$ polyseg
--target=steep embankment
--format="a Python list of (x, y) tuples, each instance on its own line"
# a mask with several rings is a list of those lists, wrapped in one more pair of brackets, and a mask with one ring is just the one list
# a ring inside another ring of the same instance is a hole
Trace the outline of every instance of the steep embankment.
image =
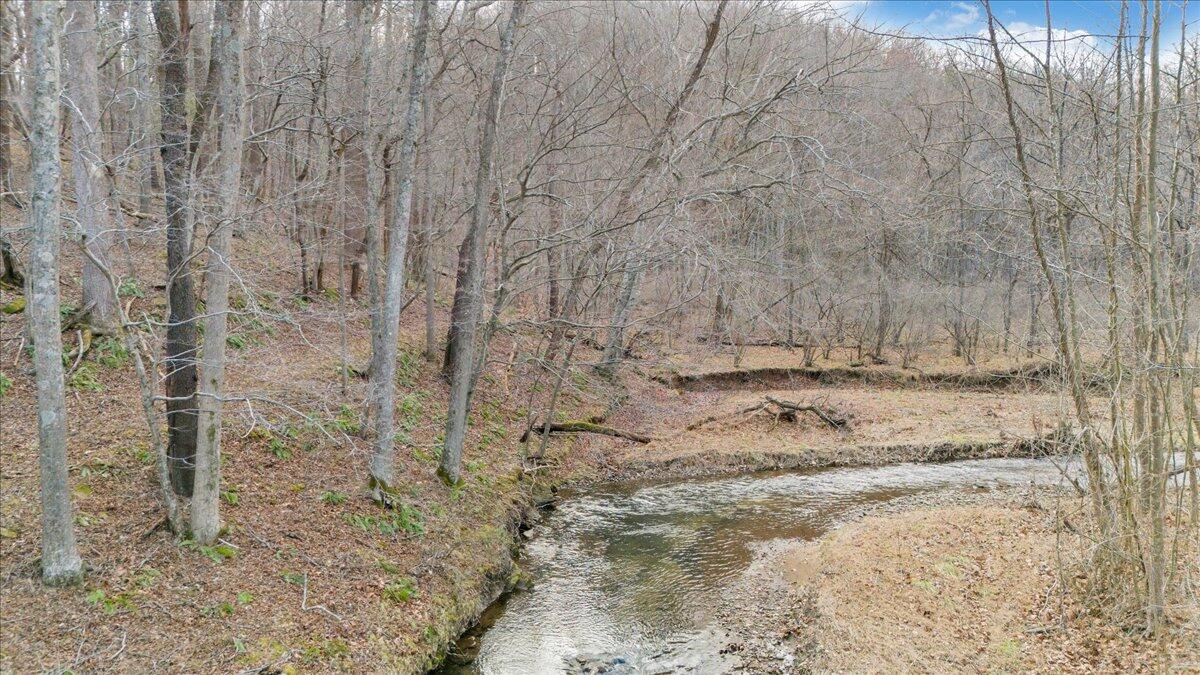
[[(340, 381), (342, 307), (333, 293), (305, 300), (287, 292), (295, 278), (281, 269), (252, 264), (272, 257), (286, 243), (252, 237), (238, 243), (239, 269), (247, 270), (235, 295), (229, 352), (230, 395), (224, 437), (222, 514), (227, 530), (216, 548), (198, 548), (163, 531), (146, 431), (130, 358), (116, 342), (97, 337), (86, 357), (72, 360), (68, 392), (70, 477), (80, 549), (88, 567), (86, 583), (79, 588), (47, 589), (38, 582), (40, 529), (34, 383), (23, 354), (23, 314), (4, 316), (0, 363), (11, 384), (0, 396), (0, 572), (4, 608), (0, 616), (0, 670), (89, 670), (216, 672), (260, 668), (421, 670), (513, 579), (512, 556), (518, 523), (551, 483), (595, 471), (595, 447), (556, 440), (542, 470), (524, 465), (515, 442), (550, 386), (520, 363), (537, 344), (537, 336), (500, 336), (492, 347), (496, 360), (481, 379), (472, 416), (463, 487), (448, 490), (434, 477), (447, 392), (436, 367), (421, 356), (422, 305), (414, 302), (402, 319), (398, 459), (402, 510), (383, 511), (364, 495), (364, 475), (370, 442), (360, 428), (366, 382), (352, 376), (343, 392)], [(138, 283), (124, 294), (133, 316), (161, 319), (161, 250), (153, 234), (130, 242)], [(560, 397), (560, 407), (571, 417), (597, 414), (614, 398), (608, 384), (583, 376)], [(357, 300), (346, 302), (348, 363), (365, 364), (369, 351), (366, 306)], [(78, 261), (67, 250), (63, 297), (68, 304), (77, 296)], [(446, 306), (437, 306), (438, 331), (444, 331)], [(68, 350), (83, 336), (69, 332), (63, 340)], [(152, 352), (162, 348), (147, 336)]]

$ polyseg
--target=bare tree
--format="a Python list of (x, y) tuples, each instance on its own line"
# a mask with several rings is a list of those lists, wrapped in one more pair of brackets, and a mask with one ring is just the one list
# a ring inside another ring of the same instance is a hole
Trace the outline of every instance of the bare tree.
[(195, 357), (198, 345), (196, 322), (196, 300), (192, 272), (192, 255), (193, 223), (191, 211), (188, 115), (189, 86), (188, 69), (188, 32), (182, 25), (176, 3), (171, 0), (154, 0), (153, 11), (163, 52), (161, 84), (162, 111), (160, 152), (162, 156), (167, 249), (166, 276), (168, 307), (165, 347), (167, 414), (169, 430), (168, 448), (172, 483), (178, 495), (190, 497), (193, 491), (197, 420), (195, 411), (196, 373)]
[(219, 178), (217, 193), (218, 212), (208, 235), (207, 260), (205, 275), (205, 335), (201, 356), (200, 382), (197, 397), (199, 411), (195, 471), (196, 479), (191, 508), (192, 537), (200, 544), (212, 544), (220, 530), (219, 499), (221, 448), (221, 420), (231, 269), (231, 243), (240, 204), (241, 163), (243, 151), (243, 114), (244, 98), (242, 78), (243, 0), (223, 0), (215, 6), (212, 60), (221, 64), (215, 100), (220, 132), (215, 164)]
[(458, 283), (463, 293), (457, 294), (451, 315), (452, 329), (446, 352), (451, 387), (444, 446), (438, 474), (451, 485), (457, 483), (460, 476), (461, 460), (466, 431), (466, 420), (474, 377), (476, 328), (481, 315), (487, 230), (487, 186), (490, 180), (497, 126), (514, 36), (526, 6), (526, 0), (516, 0), (501, 35), (500, 49), (495, 64), (488, 101), (481, 122), (481, 138), (470, 223), (467, 236), (463, 243), (465, 262)]
[(76, 546), (68, 480), (67, 426), (63, 371), (58, 278), (60, 199), (59, 125), (61, 2), (49, 0), (33, 5), (32, 74), (33, 78), (31, 168), (29, 225), (33, 234), (30, 253), (28, 309), (33, 340), (37, 388), (42, 514), (42, 577), (47, 584), (74, 583), (83, 577), (82, 562)]
[(406, 250), (412, 210), (416, 138), (421, 124), (425, 81), (425, 54), (430, 14), (430, 1), (421, 0), (414, 5), (415, 19), (409, 59), (409, 89), (396, 176), (395, 196), (388, 244), (386, 281), (381, 299), (383, 306), (379, 313), (382, 319), (381, 352), (373, 355), (372, 376), (375, 380), (374, 394), (378, 399), (375, 421), (376, 440), (370, 464), (370, 486), (379, 497), (392, 486), (394, 471), (394, 423), (396, 363), (398, 347), (398, 327), (405, 285)]
[(99, 95), (96, 66), (98, 62), (96, 11), (92, 0), (82, 0), (68, 4), (65, 30), (68, 66), (67, 88), (71, 125), (71, 151), (75, 190), (77, 221), (90, 256), (84, 261), (82, 292), (82, 307), (90, 323), (97, 332), (114, 333), (117, 327), (117, 298), (100, 267), (108, 264), (109, 249), (114, 227), (110, 221), (109, 184), (103, 147)]

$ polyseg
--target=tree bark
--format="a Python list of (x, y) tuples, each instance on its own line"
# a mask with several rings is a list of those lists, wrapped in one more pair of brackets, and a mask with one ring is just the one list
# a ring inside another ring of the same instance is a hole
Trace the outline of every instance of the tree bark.
[(117, 299), (100, 265), (107, 266), (110, 245), (115, 224), (109, 220), (108, 186), (103, 149), (97, 71), (97, 47), (96, 10), (92, 0), (69, 3), (65, 30), (68, 66), (68, 90), (71, 127), (71, 151), (76, 201), (76, 215), (84, 242), (90, 253), (83, 263), (82, 302), (87, 321), (96, 333), (115, 333), (118, 322)]
[(606, 344), (602, 360), (603, 369), (609, 373), (613, 372), (615, 368), (623, 359), (625, 354), (624, 343), (624, 332), (632, 310), (638, 277), (638, 270), (629, 263), (622, 278), (621, 290), (612, 325), (609, 330)]
[(58, 272), (61, 168), (59, 162), (59, 41), (62, 6), (57, 0), (47, 0), (33, 5), (31, 182), (29, 223), (32, 234), (30, 260), (28, 312), (33, 340), (37, 390), (42, 517), (42, 575), (45, 582), (52, 585), (73, 583), (83, 578), (82, 562), (76, 546), (68, 480), (67, 432), (59, 305)]
[(10, 125), (9, 94), (7, 90), (9, 80), (7, 72), (11, 66), (9, 54), (9, 34), (14, 32), (15, 16), (10, 18), (7, 0), (0, 0), (0, 196), (14, 205), (20, 207), (20, 202), (16, 197), (11, 175)]
[(381, 352), (374, 355), (371, 375), (376, 378), (375, 392), (378, 400), (375, 418), (376, 426), (375, 446), (370, 462), (370, 485), (378, 498), (383, 498), (383, 493), (389, 490), (394, 478), (394, 425), (396, 360), (398, 349), (398, 325), (402, 307), (405, 279), (406, 251), (411, 219), (415, 160), (415, 143), (421, 120), (424, 101), (426, 43), (428, 32), (430, 5), (429, 0), (420, 0), (414, 8), (415, 24), (410, 51), (409, 84), (403, 134), (396, 173), (397, 180), (388, 249), (386, 281), (383, 299)]
[(197, 330), (195, 322), (197, 306), (190, 263), (192, 235), (188, 149), (189, 145), (187, 111), (188, 89), (188, 42), (173, 0), (155, 0), (152, 7), (163, 51), (161, 91), (162, 109), (160, 153), (162, 157), (167, 244), (166, 278), (168, 302), (168, 317), (165, 362), (166, 372), (165, 383), (169, 432), (168, 453), (171, 459), (171, 478), (176, 494), (191, 497), (193, 490), (197, 416), (195, 411)]
[[(432, 159), (427, 151), (424, 166), (424, 185), (423, 206), (425, 225), (424, 286), (425, 314), (425, 357), (428, 362), (436, 364), (437, 358), (435, 321), (437, 276), (436, 267), (436, 228), (434, 224), (435, 212), (433, 197), (433, 186), (431, 170)], [(425, 131), (427, 144), (431, 129), (428, 123), (428, 105), (427, 103)]]
[(153, 83), (151, 75), (152, 61), (150, 39), (150, 17), (151, 9), (148, 4), (138, 3), (132, 8), (134, 25), (138, 72), (138, 83), (143, 92), (136, 102), (136, 111), (139, 127), (134, 133), (141, 135), (141, 140), (137, 143), (138, 169), (138, 207), (139, 219), (145, 218), (150, 212), (151, 194), (154, 189), (154, 176), (156, 172), (156, 154), (153, 149), (155, 144), (153, 130), (155, 117), (151, 106)]
[(368, 300), (370, 305), (372, 361), (368, 374), (372, 391), (368, 396), (364, 426), (373, 418), (378, 398), (374, 391), (378, 380), (374, 358), (383, 351), (382, 291), (380, 284), (381, 215), (379, 205), (383, 179), (379, 163), (376, 132), (371, 121), (375, 103), (371, 81), (373, 70), (373, 56), (370, 19), (366, 15), (367, 3), (356, 3), (351, 12), (351, 23), (359, 41), (361, 72), (361, 116), (364, 171), (365, 179), (365, 234), (367, 265)]
[[(453, 332), (447, 348), (447, 355), (452, 366), (451, 389), (444, 447), (438, 472), (447, 483), (456, 484), (460, 477), (461, 461), (475, 360), (475, 333), (481, 310), (487, 230), (487, 185), (490, 181), (492, 158), (506, 75), (516, 30), (526, 7), (526, 0), (516, 0), (502, 34), (488, 101), (483, 118), (479, 161), (476, 174), (474, 200), (467, 240), (465, 265), (460, 283), (463, 293), (456, 295), (452, 321)], [(460, 299), (462, 303), (462, 310), (457, 312)]]
[(231, 243), (240, 204), (241, 161), (243, 150), (242, 32), (243, 0), (224, 0), (216, 5), (212, 45), (213, 59), (222, 63), (215, 96), (220, 130), (216, 164), (219, 174), (218, 196), (219, 219), (213, 225), (209, 235), (205, 282), (205, 337), (203, 345), (200, 385), (197, 397), (199, 411), (196, 456), (196, 477), (191, 509), (192, 537), (200, 544), (212, 544), (220, 529), (219, 507), (221, 419), (229, 297)]

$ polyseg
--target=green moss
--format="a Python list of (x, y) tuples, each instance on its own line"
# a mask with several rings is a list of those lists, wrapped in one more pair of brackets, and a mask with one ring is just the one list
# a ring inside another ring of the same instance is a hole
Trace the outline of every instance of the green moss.
[(75, 390), (95, 393), (102, 392), (104, 388), (97, 376), (95, 368), (90, 364), (85, 362), (80, 364), (78, 368), (71, 375), (68, 381), (68, 385)]
[(11, 315), (19, 313), (25, 310), (27, 302), (25, 297), (20, 296), (5, 304), (0, 310), (0, 312)]

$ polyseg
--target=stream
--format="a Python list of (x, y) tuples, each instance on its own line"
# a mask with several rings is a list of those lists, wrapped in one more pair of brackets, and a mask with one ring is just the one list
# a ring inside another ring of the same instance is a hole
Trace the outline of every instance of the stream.
[(724, 635), (713, 615), (766, 542), (780, 539), (814, 539), (859, 508), (903, 497), (953, 489), (985, 490), (1001, 486), (1061, 483), (1060, 459), (996, 459), (943, 463), (765, 473), (723, 478), (650, 483), (629, 483), (565, 497), (534, 529), (522, 552), (521, 565), (533, 578), (531, 589), (509, 593), (487, 611), (477, 626), (465, 635), (440, 673), (523, 674), (601, 671), (614, 673), (725, 672), (734, 666), (720, 651)]

